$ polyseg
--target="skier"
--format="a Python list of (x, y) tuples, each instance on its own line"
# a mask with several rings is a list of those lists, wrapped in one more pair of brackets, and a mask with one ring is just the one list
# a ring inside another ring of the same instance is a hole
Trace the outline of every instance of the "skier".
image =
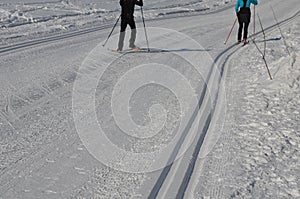
[(134, 11), (135, 5), (143, 6), (143, 0), (120, 0), (120, 4), (122, 9), (121, 14), (121, 27), (117, 52), (118, 52), (122, 51), (124, 43), (125, 33), (125, 31), (127, 27), (127, 25), (129, 25), (131, 29), (131, 37), (129, 41), (129, 46), (130, 48), (135, 50), (140, 49), (135, 46), (136, 32), (136, 27), (133, 14), (134, 14)]
[(244, 26), (244, 31), (243, 42), (245, 46), (247, 43), (248, 28), (250, 23), (251, 13), (250, 7), (251, 3), (255, 5), (259, 4), (258, 3), (257, 0), (237, 0), (236, 6), (235, 9), (238, 19), (239, 24), (238, 35), (238, 44), (241, 43), (242, 33), (243, 28)]

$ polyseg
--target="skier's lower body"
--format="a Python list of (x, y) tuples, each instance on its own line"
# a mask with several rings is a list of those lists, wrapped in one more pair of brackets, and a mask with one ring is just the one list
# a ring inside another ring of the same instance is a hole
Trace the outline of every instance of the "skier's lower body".
[(131, 36), (129, 42), (129, 47), (132, 48), (136, 48), (135, 44), (136, 36), (136, 27), (133, 15), (132, 17), (122, 17), (121, 20), (121, 28), (119, 37), (118, 50), (121, 51), (122, 51), (124, 44), (125, 32), (128, 24), (130, 26), (131, 30)]
[(248, 31), (249, 23), (247, 23), (239, 22), (238, 37), (238, 41), (240, 44), (242, 36), (242, 32), (244, 29), (243, 42), (246, 43), (247, 41)]
[(239, 25), (238, 34), (238, 43), (240, 43), (242, 38), (242, 33), (244, 30), (243, 41), (245, 45), (247, 42), (248, 33), (248, 29), (250, 22), (251, 14), (250, 9), (246, 8), (247, 9), (242, 10), (242, 8), (238, 14), (238, 21)]

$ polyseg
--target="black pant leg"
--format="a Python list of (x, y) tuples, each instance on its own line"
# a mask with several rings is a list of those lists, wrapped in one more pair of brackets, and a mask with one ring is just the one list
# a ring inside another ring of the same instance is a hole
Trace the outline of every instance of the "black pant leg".
[(244, 30), (244, 37), (242, 38), (247, 39), (248, 31), (249, 23), (245, 23)]
[(241, 41), (242, 34), (243, 26), (243, 21), (242, 23), (239, 19), (239, 23), (238, 36), (238, 41)]
[(125, 18), (121, 18), (121, 28), (119, 38), (118, 48), (119, 50), (123, 50), (124, 41), (126, 28), (128, 23), (127, 24), (127, 20)]
[(129, 47), (133, 47), (131, 48), (135, 47), (136, 33), (136, 25), (134, 19), (135, 18), (131, 18), (128, 22), (129, 25), (131, 29), (131, 37), (129, 41)]

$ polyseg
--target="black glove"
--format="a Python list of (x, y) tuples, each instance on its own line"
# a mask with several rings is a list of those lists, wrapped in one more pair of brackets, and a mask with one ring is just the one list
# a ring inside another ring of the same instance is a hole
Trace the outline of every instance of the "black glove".
[(143, 0), (137, 0), (135, 4), (138, 5), (142, 7), (143, 5)]

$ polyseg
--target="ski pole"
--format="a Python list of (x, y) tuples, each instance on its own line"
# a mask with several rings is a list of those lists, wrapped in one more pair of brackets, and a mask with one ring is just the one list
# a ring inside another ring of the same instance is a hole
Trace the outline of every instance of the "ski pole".
[(108, 37), (103, 45), (103, 47), (106, 45), (114, 30), (121, 16), (122, 15), (120, 15), (117, 20), (112, 29), (109, 35), (108, 36)]
[(256, 33), (256, 26), (255, 28), (256, 19), (255, 6), (254, 4), (254, 22), (253, 26), (254, 30), (254, 36)]
[(237, 20), (237, 16), (230, 31), (227, 37), (225, 42), (224, 43), (225, 46), (232, 32)]
[(144, 18), (143, 9), (141, 6), (141, 11), (142, 17), (144, 28), (145, 36), (147, 44), (148, 52), (150, 52), (149, 43), (146, 29), (145, 21)]
[(279, 31), (281, 35), (281, 37), (283, 40), (284, 44), (286, 48), (286, 50), (289, 56), (290, 56), (290, 54), (287, 43), (286, 42), (285, 37), (284, 37), (281, 29), (277, 18), (274, 10), (272, 6), (270, 6), (273, 14), (273, 16), (275, 20), (276, 24), (278, 27)]

